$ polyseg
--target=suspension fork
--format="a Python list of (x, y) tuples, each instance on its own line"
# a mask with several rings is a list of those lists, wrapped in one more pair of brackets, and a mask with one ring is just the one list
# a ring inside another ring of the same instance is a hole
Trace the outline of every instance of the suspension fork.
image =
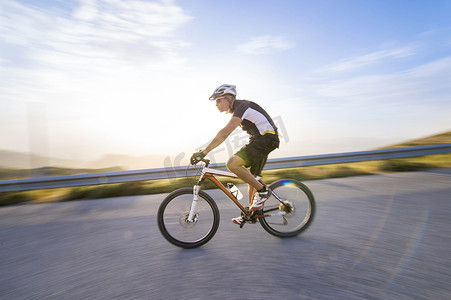
[(202, 182), (203, 182), (205, 173), (203, 171), (197, 183), (193, 188), (193, 199), (190, 210), (189, 215), (187, 221), (188, 223), (192, 223), (194, 220), (195, 213), (197, 204), (198, 204), (199, 194)]
[(198, 203), (198, 198), (199, 198), (198, 194), (199, 194), (200, 187), (199, 185), (195, 185), (193, 188), (193, 199), (190, 210), (189, 215), (187, 220), (189, 223), (193, 222), (194, 214), (195, 216), (196, 207)]

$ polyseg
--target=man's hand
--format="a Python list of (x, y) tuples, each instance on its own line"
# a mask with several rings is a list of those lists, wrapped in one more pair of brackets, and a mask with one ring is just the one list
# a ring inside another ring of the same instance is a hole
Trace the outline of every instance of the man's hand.
[(201, 149), (199, 152), (195, 152), (191, 157), (190, 162), (193, 166), (194, 165), (201, 161), (205, 156), (205, 155), (202, 151)]

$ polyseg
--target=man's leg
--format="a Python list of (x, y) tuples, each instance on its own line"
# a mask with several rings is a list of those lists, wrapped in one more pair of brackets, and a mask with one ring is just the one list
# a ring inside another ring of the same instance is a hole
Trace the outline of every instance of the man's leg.
[(249, 190), (251, 187), (257, 190), (261, 190), (265, 186), (257, 180), (251, 173), (248, 169), (244, 167), (245, 163), (245, 161), (240, 157), (236, 155), (232, 155), (234, 156), (230, 157), (226, 165), (228, 169), (240, 178), (240, 179), (249, 184)]
[(256, 189), (254, 188), (250, 185), (248, 187), (248, 194), (249, 206), (251, 206), (253, 202), (254, 196), (256, 192)]
[[(260, 209), (268, 197), (269, 196), (260, 196), (261, 195), (260, 191), (266, 187), (262, 183), (255, 178), (249, 170), (245, 167), (246, 163), (241, 157), (235, 155), (230, 157), (226, 165), (229, 170), (235, 174), (249, 185), (248, 191), (249, 197), (249, 210), (254, 211)], [(240, 216), (232, 219), (233, 223), (237, 224), (242, 226), (244, 222), (243, 216)], [(253, 196), (259, 190), (259, 198)], [(265, 188), (265, 193), (269, 194), (269, 190)]]
[[(229, 170), (238, 176), (238, 177), (249, 185), (248, 191), (249, 199), (249, 206), (250, 208), (253, 202), (253, 197), (256, 191), (264, 187), (251, 173), (248, 169), (244, 167), (246, 164), (244, 160), (240, 156), (235, 155), (230, 157), (226, 165)], [(242, 226), (244, 222), (243, 216), (240, 216), (232, 219), (233, 223), (237, 224)]]

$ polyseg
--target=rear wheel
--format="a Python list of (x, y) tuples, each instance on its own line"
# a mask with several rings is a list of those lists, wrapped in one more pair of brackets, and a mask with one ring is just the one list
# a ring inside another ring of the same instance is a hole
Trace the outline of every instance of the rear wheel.
[[(315, 212), (315, 201), (312, 192), (305, 185), (298, 181), (289, 179), (284, 179), (273, 183), (270, 187), (274, 194), (263, 204), (262, 212), (265, 217), (259, 219), (261, 226), (270, 234), (280, 237), (292, 237), (297, 235), (304, 231), (312, 223)], [(283, 202), (278, 201), (276, 196), (280, 198)]]
[(160, 205), (157, 216), (159, 229), (162, 234), (170, 243), (183, 248), (193, 248), (198, 247), (208, 242), (215, 234), (219, 226), (220, 217), (218, 208), (215, 202), (209, 195), (200, 190), (197, 204), (195, 209), (193, 221), (189, 223), (188, 218), (193, 200), (193, 189), (186, 188), (175, 191), (166, 197)]

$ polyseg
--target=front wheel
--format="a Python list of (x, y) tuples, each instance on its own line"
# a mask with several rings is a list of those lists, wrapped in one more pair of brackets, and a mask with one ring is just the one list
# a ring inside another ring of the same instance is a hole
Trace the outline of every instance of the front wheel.
[[(315, 201), (312, 192), (305, 185), (298, 181), (289, 179), (282, 179), (269, 186), (273, 193), (270, 197), (264, 204), (262, 211), (263, 217), (259, 219), (261, 226), (270, 234), (280, 237), (292, 237), (302, 233), (312, 223), (315, 212)], [(279, 202), (278, 197), (283, 203)]]
[(174, 191), (166, 197), (160, 205), (157, 216), (159, 229), (162, 234), (170, 243), (183, 248), (193, 248), (198, 247), (208, 242), (215, 234), (219, 226), (219, 222), (220, 218), (219, 211), (215, 202), (209, 195), (202, 191), (199, 192), (198, 201), (195, 208), (193, 221), (189, 222), (188, 218), (193, 200), (193, 189), (185, 188)]

